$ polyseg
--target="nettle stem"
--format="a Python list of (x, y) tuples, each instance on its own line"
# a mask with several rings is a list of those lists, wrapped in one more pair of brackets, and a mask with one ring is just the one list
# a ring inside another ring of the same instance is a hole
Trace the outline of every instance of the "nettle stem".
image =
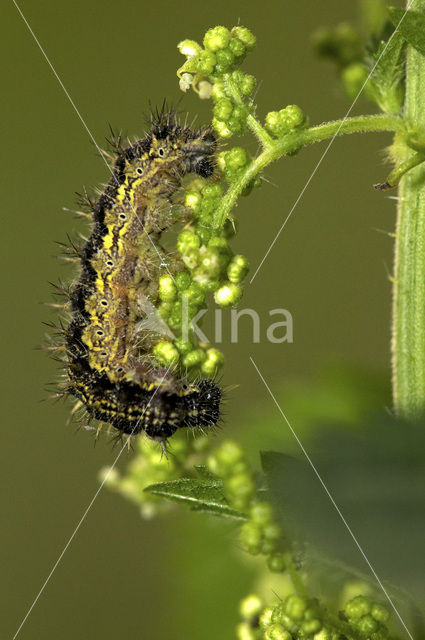
[(353, 133), (379, 131), (405, 132), (405, 126), (403, 120), (397, 116), (387, 115), (368, 115), (349, 118), (334, 121), (306, 129), (296, 130), (278, 139), (273, 139), (253, 116), (249, 115), (247, 119), (248, 126), (261, 143), (263, 150), (247, 168), (243, 175), (230, 186), (215, 214), (213, 226), (219, 229), (225, 222), (228, 215), (246, 186), (267, 166), (281, 157), (294, 153), (305, 146), (337, 136)]
[[(393, 392), (395, 409), (399, 416), (414, 420), (425, 412), (425, 166), (421, 165), (413, 169), (403, 177), (400, 183), (396, 234), (394, 280), (392, 352), (393, 358)], [(405, 105), (405, 120), (419, 130), (425, 130), (425, 102), (424, 98), (425, 76), (425, 58), (409, 45), (407, 56), (407, 81)], [(415, 10), (425, 12), (425, 0), (417, 0)]]

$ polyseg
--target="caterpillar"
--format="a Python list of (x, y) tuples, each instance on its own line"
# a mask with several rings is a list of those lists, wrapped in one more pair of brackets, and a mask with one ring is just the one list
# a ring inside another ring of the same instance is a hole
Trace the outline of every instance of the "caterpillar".
[(65, 385), (62, 394), (74, 396), (85, 409), (89, 417), (110, 425), (121, 434), (134, 435), (142, 432), (163, 445), (180, 428), (212, 427), (219, 421), (222, 394), (218, 385), (211, 379), (188, 380), (185, 375), (154, 363), (151, 356), (152, 332), (138, 330), (145, 315), (143, 300), (156, 304), (158, 275), (164, 266), (164, 250), (160, 243), (162, 233), (180, 218), (173, 213), (173, 196), (180, 189), (184, 175), (192, 173), (204, 178), (210, 177), (214, 171), (217, 142), (211, 128), (207, 127), (196, 131), (179, 125), (174, 112), (163, 111), (151, 117), (150, 131), (141, 139), (123, 148), (120, 138), (114, 141), (115, 152), (110, 179), (96, 201), (85, 198), (90, 210), (92, 226), (90, 235), (81, 249), (75, 249), (80, 267), (80, 276), (68, 291), (70, 318), (63, 330), (65, 353)]

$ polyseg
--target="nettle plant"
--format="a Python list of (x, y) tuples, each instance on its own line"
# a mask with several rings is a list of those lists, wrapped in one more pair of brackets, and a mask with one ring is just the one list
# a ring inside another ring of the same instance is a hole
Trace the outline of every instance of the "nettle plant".
[[(186, 60), (177, 73), (182, 91), (195, 90), (201, 99), (210, 99), (213, 107), (212, 125), (217, 137), (227, 144), (217, 157), (218, 169), (213, 179), (197, 179), (186, 186), (184, 205), (192, 211), (190, 220), (177, 239), (177, 251), (186, 266), (174, 281), (166, 272), (159, 279), (159, 313), (177, 335), (176, 340), (162, 340), (152, 351), (162, 365), (178, 365), (213, 377), (224, 360), (219, 350), (182, 338), (182, 290), (192, 318), (206, 303), (208, 291), (217, 305), (232, 306), (242, 298), (242, 282), (250, 267), (245, 256), (232, 254), (228, 239), (235, 233), (233, 208), (240, 196), (245, 196), (261, 185), (261, 173), (268, 165), (282, 157), (291, 156), (308, 145), (348, 133), (386, 131), (395, 134), (387, 155), (394, 165), (387, 179), (374, 187), (382, 191), (400, 185), (395, 250), (393, 328), (394, 406), (400, 417), (415, 418), (421, 415), (425, 406), (425, 151), (425, 0), (416, 0), (414, 12), (391, 8), (381, 37), (373, 37), (365, 48), (358, 34), (348, 26), (323, 30), (314, 38), (317, 52), (335, 60), (348, 96), (355, 97), (361, 91), (380, 108), (381, 113), (346, 118), (314, 126), (296, 104), (268, 112), (263, 121), (259, 118), (253, 96), (257, 79), (239, 68), (257, 42), (251, 30), (241, 26), (230, 29), (220, 25), (206, 31), (202, 45), (192, 40), (183, 40), (177, 47)], [(185, 504), (201, 512), (233, 519), (239, 526), (239, 542), (248, 554), (264, 556), (269, 571), (288, 575), (293, 586), (284, 588), (275, 602), (266, 602), (253, 593), (242, 602), (237, 637), (241, 640), (274, 640), (311, 639), (315, 640), (360, 639), (383, 640), (391, 636), (387, 623), (390, 616), (379, 588), (375, 594), (361, 588), (345, 602), (327, 602), (312, 595), (300, 545), (287, 534), (277, 517), (267, 486), (267, 455), (263, 455), (263, 473), (253, 470), (239, 444), (226, 440), (213, 450), (210, 437), (202, 436), (191, 440), (181, 430), (173, 437), (167, 461), (155, 443), (138, 438), (137, 453), (122, 476), (115, 468), (102, 472), (107, 485), (136, 503), (145, 518), (167, 510), (172, 502)], [(231, 138), (253, 134), (260, 144), (260, 152), (253, 158), (241, 145), (231, 146)]]

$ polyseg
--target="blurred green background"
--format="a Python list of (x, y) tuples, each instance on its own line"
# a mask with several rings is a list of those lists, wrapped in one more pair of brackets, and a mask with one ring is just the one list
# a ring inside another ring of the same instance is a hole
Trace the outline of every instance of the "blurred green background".
[[(51, 299), (48, 282), (68, 277), (69, 271), (56, 257), (56, 241), (85, 226), (60, 210), (75, 205), (74, 192), (106, 181), (109, 173), (11, 1), (2, 7), (1, 59), (3, 63), (2, 138), (3, 299), (2, 467), (3, 519), (0, 548), (2, 572), (1, 603), (2, 636), (11, 638), (98, 487), (97, 470), (112, 463), (117, 454), (105, 437), (94, 447), (91, 435), (66, 424), (70, 406), (45, 402), (45, 384), (58, 378), (56, 364), (34, 347), (43, 342), (43, 322), (52, 319), (49, 310), (38, 303)], [(228, 394), (224, 426), (217, 438), (238, 436), (251, 447), (265, 447), (287, 437), (285, 425), (276, 419), (272, 429), (250, 431), (247, 416), (271, 410), (269, 398), (248, 358), (251, 354), (274, 390), (288, 387), (294, 377), (319, 376), (320, 367), (331, 360), (382, 371), (389, 380), (391, 238), (395, 217), (395, 202), (370, 187), (385, 178), (382, 149), (391, 141), (388, 134), (373, 134), (336, 140), (252, 286), (247, 286), (243, 305), (257, 309), (266, 327), (269, 309), (285, 307), (294, 317), (294, 344), (273, 345), (264, 342), (252, 345), (248, 318), (238, 344), (224, 344), (227, 361), (223, 384), (238, 386)], [(175, 72), (182, 62), (175, 45), (185, 37), (200, 39), (207, 28), (217, 24), (249, 26), (258, 37), (258, 45), (244, 66), (261, 81), (257, 98), (260, 115), (290, 103), (300, 104), (314, 123), (343, 116), (348, 107), (331, 66), (315, 59), (309, 43), (312, 32), (319, 26), (357, 18), (357, 4), (351, 0), (243, 2), (219, 0), (210, 3), (178, 2), (63, 2), (22, 0), (21, 8), (97, 141), (102, 144), (110, 123), (134, 135), (143, 135), (148, 101), (154, 105), (180, 98)], [(135, 507), (106, 490), (101, 493), (19, 635), (23, 638), (166, 639), (191, 638), (232, 638), (239, 599), (250, 589), (254, 568), (243, 564), (231, 527), (182, 511), (158, 521), (141, 521)], [(267, 169), (265, 185), (239, 204), (240, 231), (233, 246), (248, 256), (254, 271), (325, 148), (316, 145)], [(188, 93), (180, 106), (200, 123), (209, 121), (209, 106)], [(371, 111), (370, 104), (359, 102), (353, 113)], [(299, 416), (295, 410), (288, 415), (296, 427)], [(250, 151), (255, 153), (256, 142), (249, 140)]]

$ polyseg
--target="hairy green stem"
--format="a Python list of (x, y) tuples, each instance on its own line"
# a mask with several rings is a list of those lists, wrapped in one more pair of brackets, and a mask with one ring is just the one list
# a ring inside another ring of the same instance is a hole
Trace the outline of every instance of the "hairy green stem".
[[(393, 367), (393, 394), (395, 410), (400, 417), (411, 419), (419, 418), (425, 411), (425, 167), (421, 164), (405, 175), (400, 182), (396, 235), (394, 275), (392, 353)], [(425, 103), (423, 94), (425, 83), (425, 58), (409, 45), (407, 56), (407, 81), (404, 119), (420, 131), (425, 131)], [(415, 10), (425, 13), (425, 0), (416, 0)]]
[(284, 557), (286, 570), (297, 593), (299, 595), (303, 597), (309, 597), (309, 593), (296, 568), (291, 553), (286, 553)]
[(347, 118), (326, 123), (306, 129), (296, 130), (287, 134), (279, 139), (273, 139), (254, 117), (249, 114), (247, 124), (262, 144), (263, 150), (261, 154), (254, 159), (240, 178), (231, 184), (214, 216), (213, 227), (218, 228), (223, 226), (231, 210), (244, 189), (265, 167), (283, 156), (294, 153), (303, 147), (327, 139), (345, 134), (360, 132), (382, 131), (401, 132), (405, 133), (404, 121), (400, 117), (389, 115), (370, 115)]

